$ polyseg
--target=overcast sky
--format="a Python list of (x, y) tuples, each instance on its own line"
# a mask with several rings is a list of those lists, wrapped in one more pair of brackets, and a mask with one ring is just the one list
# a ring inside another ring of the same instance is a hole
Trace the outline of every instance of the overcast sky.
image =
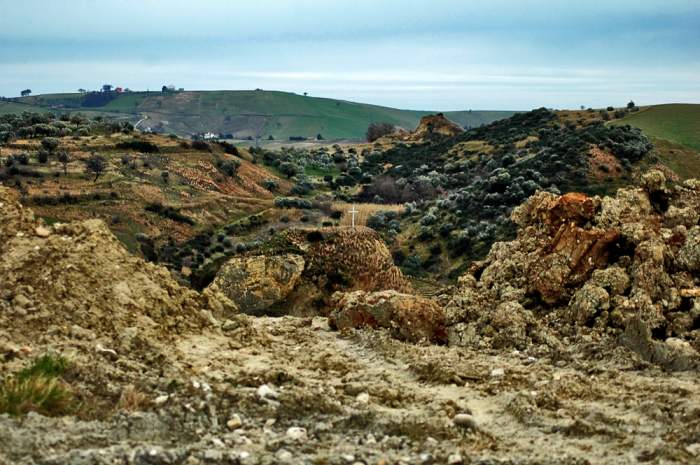
[(0, 96), (16, 96), (27, 87), (35, 93), (74, 92), (79, 88), (98, 90), (104, 83), (138, 90), (157, 89), (170, 84), (190, 90), (232, 90), (262, 88), (418, 110), (527, 110), (540, 107), (564, 108), (622, 106), (632, 99), (639, 105), (679, 102), (700, 104), (700, 0), (590, 0), (577, 2), (560, 0), (493, 0), (478, 2), (470, 0), (375, 1), (351, 0), (160, 1), (156, 0), (0, 0)]

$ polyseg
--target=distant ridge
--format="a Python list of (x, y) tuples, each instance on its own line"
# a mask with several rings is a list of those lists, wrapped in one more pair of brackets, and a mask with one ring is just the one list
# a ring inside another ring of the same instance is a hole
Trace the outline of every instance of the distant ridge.
[[(342, 139), (363, 138), (368, 125), (373, 121), (387, 121), (406, 130), (415, 130), (422, 117), (439, 111), (423, 111), (403, 110), (356, 102), (307, 96), (286, 92), (256, 90), (251, 91), (126, 92), (113, 93), (116, 98), (104, 100), (104, 105), (97, 107), (85, 97), (92, 94), (49, 94), (9, 99), (0, 102), (0, 114), (13, 113), (21, 114), (25, 110), (61, 113), (66, 111), (79, 112), (91, 116), (101, 115), (107, 118), (126, 119), (138, 124), (138, 129), (185, 135), (209, 133), (239, 138), (287, 140), (291, 137), (306, 139), (320, 134), (324, 139)], [(512, 116), (514, 111), (468, 111), (443, 112), (447, 118), (463, 127), (475, 127)]]

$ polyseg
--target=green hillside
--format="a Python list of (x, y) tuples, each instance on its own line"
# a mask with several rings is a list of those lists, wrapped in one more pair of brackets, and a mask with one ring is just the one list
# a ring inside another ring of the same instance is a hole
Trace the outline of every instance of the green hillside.
[(623, 119), (625, 123), (642, 129), (645, 134), (654, 138), (664, 139), (688, 145), (696, 149), (700, 149), (700, 104), (665, 104), (652, 106)]
[[(276, 140), (287, 140), (291, 137), (314, 137), (319, 133), (326, 139), (363, 138), (367, 127), (373, 121), (387, 121), (407, 130), (415, 130), (422, 116), (440, 111), (410, 111), (340, 100), (312, 97), (277, 91), (199, 91), (195, 92), (134, 92), (113, 94), (116, 98), (98, 107), (83, 107), (85, 94), (59, 94), (32, 96), (0, 102), (0, 114), (21, 113), (26, 110), (42, 112), (51, 110), (58, 114), (64, 111), (80, 112), (93, 117), (97, 115), (136, 122), (144, 119), (137, 128), (185, 135), (210, 132), (217, 134), (231, 135), (235, 138), (259, 138), (266, 139), (271, 136)], [(447, 117), (461, 125), (475, 127), (511, 116), (514, 112), (504, 111), (464, 111), (444, 113)]]

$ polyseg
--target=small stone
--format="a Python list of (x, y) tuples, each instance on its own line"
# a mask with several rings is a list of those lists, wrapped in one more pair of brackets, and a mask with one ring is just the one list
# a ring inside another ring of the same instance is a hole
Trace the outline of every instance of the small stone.
[(276, 423), (276, 419), (272, 418), (267, 420), (266, 419), (265, 426), (267, 428), (271, 428)]
[(308, 440), (306, 428), (296, 427), (291, 427), (285, 432), (286, 436), (293, 440), (298, 441)]
[(243, 423), (239, 415), (237, 414), (233, 414), (226, 424), (227, 428), (231, 431), (235, 430), (242, 427)]
[(351, 464), (354, 462), (355, 462), (355, 456), (351, 454), (347, 454), (345, 455), (341, 455), (341, 458), (347, 462)]
[(44, 238), (49, 236), (51, 234), (51, 230), (48, 229), (42, 226), (40, 226), (35, 229), (37, 236)]
[(370, 397), (368, 393), (364, 392), (357, 395), (356, 400), (359, 403), (364, 404), (368, 404), (370, 400)]
[(204, 451), (204, 458), (209, 461), (221, 461), (223, 457), (223, 455), (221, 451), (213, 449), (208, 449)]
[(454, 420), (455, 425), (470, 429), (476, 429), (477, 425), (475, 420), (473, 416), (468, 414), (461, 413), (454, 416)]
[(274, 399), (278, 397), (277, 393), (271, 388), (268, 385), (264, 384), (259, 387), (256, 392), (257, 396), (261, 399), (270, 398)]
[(491, 377), (500, 377), (504, 376), (505, 372), (503, 368), (494, 368), (491, 372)]
[(422, 453), (419, 458), (419, 463), (422, 465), (431, 465), (434, 463), (434, 459), (432, 455), (428, 453)]
[(154, 400), (154, 404), (158, 406), (163, 404), (168, 401), (169, 397), (168, 395), (163, 395), (156, 397), (156, 399)]
[(691, 345), (687, 342), (677, 338), (668, 338), (665, 340), (665, 344), (670, 347), (677, 350), (680, 350), (691, 347), (689, 346)]
[(192, 465), (199, 465), (200, 463), (200, 461), (196, 458), (193, 456), (189, 456), (186, 461), (187, 464)]
[(700, 443), (695, 443), (688, 446), (686, 446), (686, 450), (691, 454), (694, 456), (700, 456)]
[(154, 457), (158, 455), (158, 450), (154, 448), (150, 450), (148, 454), (149, 456)]
[(461, 464), (463, 463), (463, 459), (460, 453), (453, 453), (448, 456), (447, 463), (449, 465), (454, 465)]
[(369, 433), (366, 438), (365, 443), (365, 444), (370, 445), (376, 444), (377, 442), (375, 436), (371, 433)]
[(19, 350), (22, 350), (20, 351), (26, 355), (29, 355), (32, 351), (32, 349), (26, 346), (24, 346)]
[(106, 348), (100, 344), (95, 345), (95, 351), (113, 360), (117, 360), (119, 357), (116, 351)]
[(292, 459), (293, 455), (292, 453), (285, 449), (280, 449), (275, 453), (275, 457), (277, 460), (284, 461), (288, 461)]
[(13, 300), (14, 304), (22, 308), (27, 308), (31, 307), (31, 301), (25, 296), (21, 294), (19, 294), (15, 296)]
[(246, 451), (241, 451), (239, 455), (240, 458), (244, 460), (250, 457), (251, 456), (250, 452)]

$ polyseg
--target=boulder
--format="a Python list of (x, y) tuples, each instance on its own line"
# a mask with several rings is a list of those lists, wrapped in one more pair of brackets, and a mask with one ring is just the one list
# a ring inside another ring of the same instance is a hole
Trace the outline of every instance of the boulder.
[(286, 298), (292, 291), (299, 281), (305, 266), (305, 260), (301, 255), (293, 254), (285, 254), (270, 256), (250, 256), (231, 259), (220, 269), (215, 278), (213, 284), (218, 287), (223, 294), (236, 303), (241, 313), (258, 316), (265, 315), (268, 308)]
[(608, 246), (620, 237), (620, 230), (598, 231), (586, 230), (577, 226), (574, 222), (561, 225), (557, 233), (548, 244), (532, 257), (527, 265), (526, 272), (530, 292), (537, 291), (543, 300), (549, 304), (555, 304), (568, 297), (568, 288), (581, 286), (591, 275), (594, 269), (602, 268), (608, 261)]
[(329, 321), (331, 328), (336, 329), (361, 328), (365, 327), (378, 328), (389, 328), (393, 337), (401, 340), (415, 343), (426, 342), (435, 342), (442, 343), (446, 341), (445, 325), (446, 319), (445, 312), (432, 300), (417, 296), (400, 293), (392, 290), (369, 293), (358, 291), (335, 295), (336, 307), (332, 312)]

